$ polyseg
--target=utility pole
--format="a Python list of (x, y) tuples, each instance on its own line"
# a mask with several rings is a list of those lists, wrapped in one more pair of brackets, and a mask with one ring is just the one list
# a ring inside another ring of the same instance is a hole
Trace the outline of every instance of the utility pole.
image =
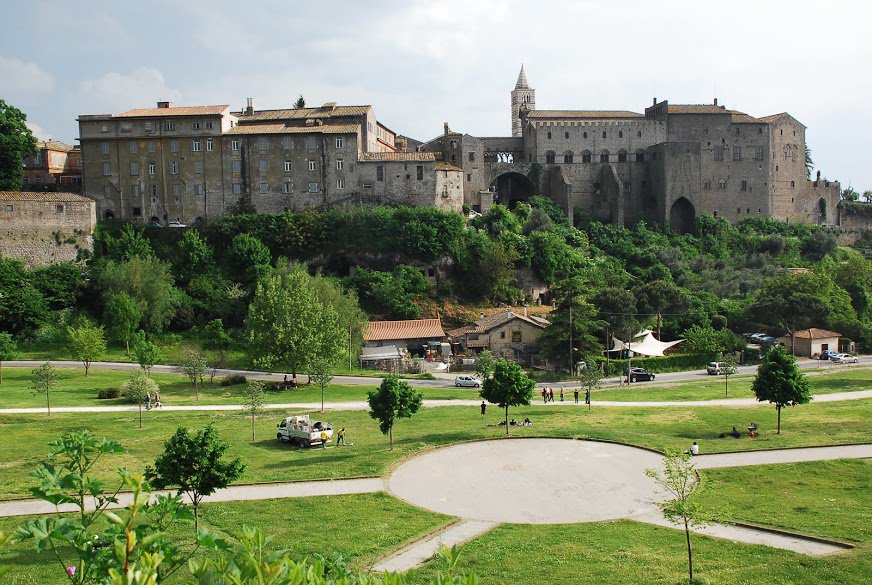
[(568, 363), (570, 378), (573, 374), (573, 347), (572, 338), (573, 334), (572, 325), (572, 298), (570, 294), (569, 301), (570, 299), (569, 310), (569, 365)]

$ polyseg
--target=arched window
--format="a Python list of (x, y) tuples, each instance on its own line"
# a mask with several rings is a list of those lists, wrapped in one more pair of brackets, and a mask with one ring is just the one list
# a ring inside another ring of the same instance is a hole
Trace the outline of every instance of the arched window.
[(563, 156), (563, 162), (566, 164), (570, 164), (574, 162), (574, 155), (572, 151), (566, 151)]
[(110, 210), (106, 210), (104, 213), (104, 219), (106, 220), (110, 220), (114, 219), (114, 213)]
[(555, 152), (551, 151), (546, 151), (545, 156), (545, 160), (546, 164), (554, 164), (556, 160), (556, 156)]
[(644, 151), (640, 150), (637, 150), (635, 154), (635, 158), (636, 162), (644, 162), (645, 160), (645, 155)]
[(721, 189), (726, 189), (727, 185), (727, 181), (723, 178), (718, 181), (719, 187)]
[(790, 184), (790, 186), (792, 189), (795, 188), (795, 181), (791, 181)]
[(592, 162), (592, 154), (589, 150), (585, 150), (582, 154), (582, 162), (584, 163), (588, 163)]
[(622, 149), (618, 151), (618, 161), (619, 163), (623, 163), (627, 162), (628, 158), (628, 154), (626, 150)]
[(600, 154), (600, 162), (603, 163), (607, 163), (609, 162), (610, 154), (608, 150), (602, 150)]

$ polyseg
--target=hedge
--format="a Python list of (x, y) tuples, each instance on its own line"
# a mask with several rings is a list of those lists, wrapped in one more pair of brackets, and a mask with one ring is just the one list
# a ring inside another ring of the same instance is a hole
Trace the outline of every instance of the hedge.
[[(632, 366), (643, 368), (654, 373), (675, 372), (705, 368), (710, 362), (717, 361), (718, 354), (700, 353), (692, 354), (678, 354), (661, 357), (638, 357), (632, 359)], [(627, 372), (628, 360), (624, 359), (610, 359), (606, 368), (606, 358), (596, 358), (603, 364), (605, 376), (610, 377), (623, 375)]]

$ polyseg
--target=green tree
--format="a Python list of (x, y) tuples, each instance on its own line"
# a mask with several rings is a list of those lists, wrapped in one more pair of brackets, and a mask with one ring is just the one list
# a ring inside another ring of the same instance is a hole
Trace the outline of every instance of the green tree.
[(181, 302), (180, 291), (175, 287), (169, 264), (152, 257), (134, 256), (124, 263), (110, 260), (101, 263), (95, 268), (97, 286), (107, 301), (117, 292), (125, 292), (135, 301), (142, 315), (142, 328), (151, 333), (158, 333), (164, 330), (175, 314)]
[(249, 381), (243, 391), (243, 408), (250, 414), (251, 420), (251, 425), (252, 441), (256, 441), (255, 430), (255, 420), (257, 413), (263, 408), (265, 392), (263, 383), (259, 381)]
[(658, 487), (670, 498), (666, 501), (658, 504), (665, 517), (671, 522), (684, 527), (688, 561), (689, 582), (694, 584), (693, 551), (691, 541), (691, 528), (703, 526), (709, 521), (699, 502), (699, 496), (703, 488), (689, 454), (675, 451), (667, 451), (662, 472), (656, 469), (646, 469), (646, 475), (654, 480)]
[(199, 402), (199, 386), (202, 381), (203, 376), (206, 372), (208, 368), (208, 362), (207, 358), (203, 352), (197, 348), (189, 347), (183, 351), (180, 368), (194, 386), (197, 402)]
[(122, 262), (129, 262), (133, 257), (150, 258), (154, 256), (154, 251), (149, 240), (144, 234), (142, 228), (126, 222), (121, 229), (120, 234), (116, 237), (106, 233), (103, 237), (108, 257), (114, 260)]
[(579, 382), (591, 395), (591, 399), (588, 403), (589, 411), (592, 407), (592, 394), (595, 388), (601, 387), (603, 376), (603, 372), (596, 361), (593, 357), (588, 357), (583, 360), (584, 365), (579, 372)]
[(22, 171), (25, 157), (37, 154), (36, 141), (31, 131), (26, 124), (27, 117), (22, 111), (0, 99), (0, 191), (21, 191)]
[(740, 351), (747, 345), (743, 340), (727, 329), (716, 330), (710, 326), (694, 324), (681, 335), (686, 339), (681, 348), (685, 351), (693, 353), (712, 354)]
[(271, 266), (271, 255), (269, 249), (257, 238), (249, 234), (244, 233), (234, 237), (227, 252), (227, 256), (232, 274), (238, 277), (246, 286), (253, 286), (262, 276), (268, 272)]
[(293, 109), (302, 109), (306, 108), (306, 102), (303, 96), (301, 94), (294, 103), (293, 107), (295, 108)]
[(316, 358), (313, 362), (311, 378), (320, 388), (321, 392), (321, 410), (323, 413), (325, 406), (325, 388), (333, 380), (333, 368), (336, 366), (328, 359)]
[(504, 409), (506, 433), (509, 434), (508, 415), (509, 406), (526, 406), (530, 404), (535, 383), (525, 375), (518, 364), (499, 359), (494, 368), (493, 377), (483, 381), (480, 395), (483, 399)]
[(205, 428), (191, 435), (188, 429), (180, 427), (164, 444), (164, 452), (156, 460), (154, 466), (146, 469), (146, 475), (154, 486), (162, 489), (173, 487), (186, 495), (192, 503), (194, 512), (195, 530), (199, 530), (199, 506), (203, 498), (228, 485), (240, 477), (246, 467), (239, 458), (228, 461), (222, 459), (229, 445), (219, 437), (211, 423)]
[(250, 305), (246, 324), (249, 346), (256, 365), (267, 369), (288, 371), (295, 375), (301, 372), (310, 373), (316, 359), (323, 359), (333, 363), (339, 360), (346, 350), (348, 343), (348, 333), (339, 323), (338, 315), (332, 307), (321, 303), (311, 277), (301, 265), (278, 269), (264, 276), (258, 284), (254, 298)]
[(204, 326), (203, 331), (205, 339), (204, 346), (209, 349), (222, 349), (227, 347), (232, 340), (224, 328), (222, 319), (213, 319)]
[(480, 268), (481, 272), (479, 276), (485, 284), (485, 290), (489, 291), (488, 296), (493, 303), (516, 303), (522, 298), (522, 293), (517, 287), (513, 286), (515, 266), (520, 256), (515, 248), (501, 241), (496, 241), (490, 247), (485, 260)]
[(15, 359), (18, 357), (18, 349), (17, 344), (11, 334), (7, 333), (0, 333), (0, 384), (2, 384), (2, 368), (3, 362)]
[(476, 374), (483, 380), (489, 379), (494, 370), (497, 360), (489, 350), (485, 349), (476, 356), (475, 369)]
[(139, 414), (139, 427), (142, 428), (142, 406), (146, 401), (148, 395), (155, 396), (159, 390), (158, 384), (153, 380), (149, 378), (143, 370), (139, 370), (133, 372), (124, 385), (123, 392), (125, 399), (137, 405)]
[(383, 434), (389, 435), (390, 449), (393, 450), (393, 428), (396, 420), (400, 418), (409, 418), (419, 410), (423, 401), (423, 395), (414, 389), (406, 382), (402, 381), (394, 374), (390, 374), (383, 380), (378, 389), (369, 391), (367, 399), (370, 407), (369, 416), (379, 421), (379, 428)]
[(551, 325), (542, 331), (539, 341), (543, 355), (557, 364), (566, 365), (566, 371), (572, 375), (575, 371), (574, 363), (578, 363), (578, 357), (594, 353), (600, 348), (596, 333), (604, 328), (604, 322), (598, 319), (598, 309), (586, 300), (588, 285), (580, 276), (562, 281), (554, 290), (556, 302), (554, 309), (548, 315)]
[(98, 327), (86, 323), (76, 326), (67, 328), (68, 347), (74, 359), (83, 363), (86, 377), (87, 377), (92, 362), (98, 360), (100, 356), (106, 352), (106, 342), (103, 327)]
[(730, 376), (737, 374), (738, 364), (738, 357), (736, 353), (729, 352), (727, 353), (721, 353), (719, 357), (719, 366), (725, 381), (725, 396), (728, 396), (728, 381)]
[(807, 174), (807, 179), (811, 179), (812, 172), (814, 168), (814, 162), (812, 156), (812, 152), (810, 148), (806, 145), (805, 150), (804, 161)]
[(761, 292), (761, 299), (751, 307), (751, 311), (761, 322), (780, 325), (784, 327), (791, 338), (790, 354), (795, 354), (795, 338), (796, 332), (809, 326), (827, 316), (829, 309), (824, 301), (818, 295), (794, 291), (785, 291), (778, 295)]
[(777, 434), (780, 434), (781, 411), (783, 407), (806, 404), (812, 400), (810, 386), (806, 377), (797, 369), (795, 357), (788, 354), (783, 346), (777, 345), (767, 352), (752, 384), (752, 389), (758, 401), (767, 401), (776, 406), (777, 416)]
[(178, 249), (175, 264), (181, 281), (188, 282), (198, 276), (207, 275), (215, 269), (215, 263), (212, 250), (196, 229), (187, 229), (178, 244)]
[(57, 373), (49, 361), (32, 370), (32, 375), (30, 388), (35, 392), (46, 396), (47, 414), (51, 416), (50, 403), (50, 396), (53, 389), (57, 386), (59, 378)]
[(337, 326), (349, 334), (347, 346), (349, 369), (353, 366), (364, 342), (363, 337), (363, 332), (369, 317), (360, 307), (356, 292), (351, 289), (345, 290), (337, 283), (319, 274), (317, 274), (312, 281), (322, 306), (331, 306), (336, 312), (338, 321)]
[(138, 306), (126, 292), (120, 291), (110, 297), (104, 309), (103, 316), (103, 322), (111, 338), (117, 342), (124, 343), (127, 355), (130, 356), (130, 344), (139, 326), (142, 316)]
[(637, 309), (642, 313), (655, 316), (657, 339), (661, 338), (661, 330), (662, 317), (664, 313), (680, 313), (686, 311), (689, 305), (686, 292), (669, 280), (654, 280), (632, 290), (637, 301)]
[(143, 370), (150, 376), (151, 369), (160, 360), (161, 356), (159, 347), (154, 343), (147, 339), (145, 332), (141, 331), (137, 331), (134, 336), (132, 345), (134, 357)]

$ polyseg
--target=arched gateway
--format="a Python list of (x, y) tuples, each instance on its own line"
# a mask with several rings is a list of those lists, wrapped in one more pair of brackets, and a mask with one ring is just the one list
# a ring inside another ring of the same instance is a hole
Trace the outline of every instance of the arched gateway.
[(525, 201), (535, 194), (535, 189), (531, 180), (526, 176), (518, 172), (506, 172), (497, 176), (491, 184), (490, 188), (495, 194), (495, 202), (514, 208), (520, 202)]
[(686, 197), (681, 197), (674, 202), (670, 210), (669, 223), (671, 229), (679, 233), (690, 233), (694, 231), (695, 223), (695, 210), (693, 205)]

